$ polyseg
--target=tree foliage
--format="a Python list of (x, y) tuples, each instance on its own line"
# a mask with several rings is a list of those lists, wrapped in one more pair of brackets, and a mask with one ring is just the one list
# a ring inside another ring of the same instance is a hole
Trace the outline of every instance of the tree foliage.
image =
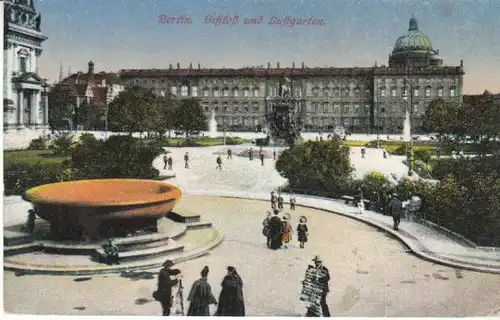
[(80, 140), (72, 155), (71, 163), (75, 179), (118, 178), (156, 178), (160, 172), (152, 166), (153, 160), (163, 152), (163, 149), (154, 144), (145, 144), (130, 136), (112, 136), (105, 141), (93, 139), (89, 137)]
[(68, 87), (60, 84), (56, 84), (48, 94), (49, 112), (49, 124), (51, 129), (55, 130), (64, 129), (68, 129), (70, 126), (68, 121), (72, 121), (73, 113), (73, 108), (76, 103), (74, 92)]
[(104, 129), (102, 125), (103, 123), (102, 119), (105, 115), (106, 111), (104, 107), (100, 107), (95, 105), (91, 102), (85, 101), (79, 105), (78, 110), (78, 125), (83, 126), (84, 130)]
[(316, 142), (310, 141), (305, 143), (284, 151), (279, 157), (276, 163), (276, 168), (280, 175), (287, 179), (291, 188), (326, 191), (332, 195), (340, 195), (350, 182), (353, 169), (350, 163), (349, 155), (350, 151), (348, 147), (337, 141), (326, 141)]
[(158, 129), (158, 125), (160, 112), (160, 105), (157, 97), (152, 90), (136, 86), (127, 88), (118, 95), (108, 106), (108, 130), (116, 132), (127, 132), (131, 134), (135, 132), (143, 133), (144, 132), (152, 132)]
[(174, 115), (173, 127), (177, 130), (185, 132), (187, 139), (195, 131), (202, 131), (207, 130), (208, 126), (207, 120), (205, 115), (204, 115), (202, 107), (197, 99), (186, 99), (181, 101), (179, 106), (175, 108)]

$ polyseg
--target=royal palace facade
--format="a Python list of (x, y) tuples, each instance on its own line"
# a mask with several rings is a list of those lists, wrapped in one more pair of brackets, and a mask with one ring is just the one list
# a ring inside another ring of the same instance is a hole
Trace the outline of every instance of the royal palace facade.
[(401, 132), (406, 111), (410, 112), (414, 131), (418, 132), (422, 125), (422, 118), (429, 103), (438, 98), (449, 100), (462, 101), (463, 75), (464, 75), (463, 62), (456, 66), (445, 66), (439, 55), (439, 51), (434, 49), (428, 36), (418, 29), (417, 21), (414, 17), (410, 19), (408, 32), (397, 39), (387, 66), (358, 67), (344, 68), (308, 68), (303, 63), (299, 66), (283, 67), (278, 63), (275, 68), (268, 63), (267, 67), (258, 67), (235, 69), (207, 69), (190, 65), (186, 68), (170, 65), (169, 69), (121, 70), (120, 77), (125, 85), (138, 85), (153, 89), (160, 95), (171, 94), (181, 99), (190, 98), (198, 98), (208, 116), (213, 110), (220, 130), (254, 130), (265, 127), (265, 117), (278, 93), (279, 84), (285, 79), (290, 82), (290, 95), (298, 105), (298, 114), (303, 120), (308, 131), (325, 131), (341, 127), (353, 132), (375, 132), (386, 133)]

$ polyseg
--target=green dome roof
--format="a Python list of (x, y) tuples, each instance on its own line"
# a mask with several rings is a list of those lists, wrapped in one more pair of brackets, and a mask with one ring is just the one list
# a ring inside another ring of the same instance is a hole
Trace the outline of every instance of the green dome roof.
[(427, 51), (425, 52), (434, 51), (429, 37), (419, 30), (418, 27), (417, 20), (413, 16), (409, 22), (409, 28), (407, 33), (397, 39), (392, 53), (419, 51)]

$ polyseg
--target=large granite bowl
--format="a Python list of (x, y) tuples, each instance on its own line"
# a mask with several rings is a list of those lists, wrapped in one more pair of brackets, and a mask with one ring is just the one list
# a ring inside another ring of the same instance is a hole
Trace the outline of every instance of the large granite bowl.
[(44, 185), (32, 188), (25, 192), (23, 199), (32, 203), (38, 216), (50, 222), (53, 227), (53, 233), (62, 233), (71, 238), (80, 237), (82, 233), (89, 234), (93, 237), (108, 236), (107, 229), (120, 229), (124, 232), (128, 232), (156, 224), (156, 221), (166, 215), (175, 205), (181, 197), (181, 190), (174, 186), (160, 181), (132, 179), (105, 179), (101, 180), (86, 180), (56, 183)]

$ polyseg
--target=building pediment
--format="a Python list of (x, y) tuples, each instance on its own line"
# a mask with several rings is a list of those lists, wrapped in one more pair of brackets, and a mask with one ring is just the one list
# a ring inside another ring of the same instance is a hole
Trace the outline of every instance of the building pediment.
[(35, 73), (24, 73), (14, 79), (13, 80), (14, 82), (19, 83), (41, 84), (43, 83), (43, 80)]

